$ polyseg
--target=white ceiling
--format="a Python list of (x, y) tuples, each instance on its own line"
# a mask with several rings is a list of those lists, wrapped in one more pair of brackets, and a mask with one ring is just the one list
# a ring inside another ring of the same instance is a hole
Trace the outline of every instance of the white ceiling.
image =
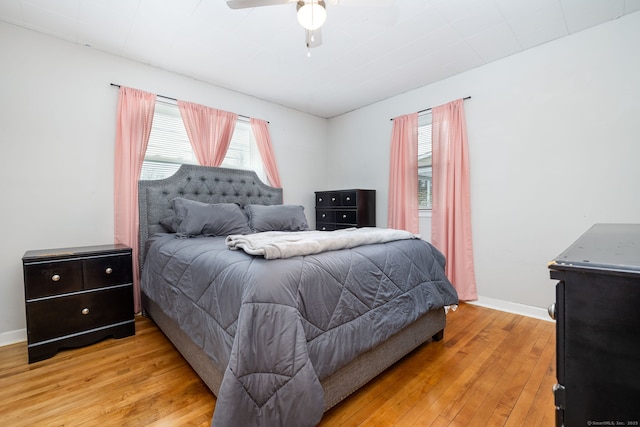
[(116, 55), (132, 59), (322, 117), (332, 117), (425, 85), (538, 45), (640, 10), (640, 0), (393, 0), (386, 6), (365, 6), (376, 1), (343, 0), (341, 5), (333, 6), (327, 2), (328, 18), (322, 29), (323, 45), (311, 50), (311, 57), (307, 57), (304, 32), (295, 19), (295, 3), (239, 10), (229, 10), (224, 0), (0, 0), (0, 20), (28, 28)]

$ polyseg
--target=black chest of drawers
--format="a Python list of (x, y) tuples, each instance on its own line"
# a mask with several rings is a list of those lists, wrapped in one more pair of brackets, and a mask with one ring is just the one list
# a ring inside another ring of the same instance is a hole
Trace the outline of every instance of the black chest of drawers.
[(375, 200), (376, 194), (375, 190), (355, 189), (348, 190), (339, 190), (315, 192), (316, 200), (316, 229), (328, 231), (353, 227), (374, 227), (376, 224), (376, 218), (375, 214), (376, 204)]
[(596, 224), (584, 234), (570, 247), (549, 264), (551, 278), (559, 281), (556, 286), (556, 303), (549, 308), (550, 315), (556, 319), (557, 384), (554, 388), (556, 408), (556, 426), (623, 425), (640, 425), (640, 224)]
[(124, 245), (104, 245), (96, 246), (30, 251), (24, 253), (23, 264), (29, 363), (52, 357), (59, 349), (86, 346), (108, 337), (121, 338), (135, 334), (132, 275), (132, 250)]

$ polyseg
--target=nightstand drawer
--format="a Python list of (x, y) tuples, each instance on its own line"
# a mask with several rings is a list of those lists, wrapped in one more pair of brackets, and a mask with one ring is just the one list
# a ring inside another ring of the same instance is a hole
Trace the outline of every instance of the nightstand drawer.
[(68, 261), (62, 261), (35, 263), (24, 266), (25, 293), (26, 300), (82, 290), (83, 284), (82, 262), (77, 260), (72, 260)]
[(30, 302), (26, 306), (28, 325), (27, 324), (29, 343), (38, 342), (61, 337), (76, 333), (83, 332), (132, 319), (133, 308), (132, 285), (124, 285), (98, 291), (84, 292), (58, 297), (45, 298)]
[(84, 281), (84, 289), (89, 289), (105, 287), (113, 285), (132, 283), (131, 259), (131, 255), (112, 255), (86, 259), (83, 261)]

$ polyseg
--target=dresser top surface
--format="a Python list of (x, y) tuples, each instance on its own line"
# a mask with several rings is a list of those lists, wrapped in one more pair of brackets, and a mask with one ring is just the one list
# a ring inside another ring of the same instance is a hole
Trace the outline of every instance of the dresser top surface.
[(640, 274), (640, 224), (595, 224), (567, 249), (557, 257), (549, 264), (549, 268), (553, 270), (583, 269), (588, 270), (608, 270), (623, 271)]
[(315, 191), (316, 194), (321, 193), (334, 193), (355, 192), (375, 192), (376, 190), (371, 189), (353, 188), (351, 189), (345, 189), (327, 190), (323, 190)]
[(105, 253), (105, 252), (114, 253), (123, 252), (121, 253), (131, 252), (131, 248), (122, 244), (107, 244), (103, 245), (76, 247), (36, 250), (26, 251), (23, 257), (23, 261), (31, 261), (47, 259), (52, 259), (88, 256)]

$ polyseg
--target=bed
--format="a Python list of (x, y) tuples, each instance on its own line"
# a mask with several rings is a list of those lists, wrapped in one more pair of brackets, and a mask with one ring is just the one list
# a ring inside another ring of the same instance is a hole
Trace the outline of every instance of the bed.
[(442, 339), (446, 320), (445, 307), (458, 303), (457, 295), (444, 274), (444, 256), (422, 239), (411, 238), (282, 259), (271, 259), (230, 249), (227, 237), (204, 232), (185, 233), (185, 227), (176, 231), (175, 217), (181, 206), (195, 201), (200, 209), (229, 209), (246, 213), (250, 231), (265, 231), (281, 219), (300, 236), (308, 232), (299, 218), (301, 206), (290, 220), (282, 211), (296, 206), (283, 204), (282, 190), (265, 185), (251, 171), (184, 165), (168, 179), (139, 182), (141, 291), (144, 314), (151, 317), (217, 397), (212, 426), (289, 425), (316, 425), (328, 410), (421, 344)]

